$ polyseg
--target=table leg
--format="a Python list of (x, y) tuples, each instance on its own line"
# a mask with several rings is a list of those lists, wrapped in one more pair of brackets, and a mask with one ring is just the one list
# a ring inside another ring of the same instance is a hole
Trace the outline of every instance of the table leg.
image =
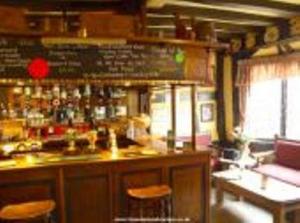
[(224, 198), (224, 192), (221, 185), (221, 181), (220, 183), (219, 180), (217, 180), (216, 185), (216, 197), (217, 207), (220, 208), (223, 206)]
[(286, 223), (285, 214), (285, 212), (283, 208), (281, 208), (277, 210), (273, 213), (273, 222), (276, 223)]

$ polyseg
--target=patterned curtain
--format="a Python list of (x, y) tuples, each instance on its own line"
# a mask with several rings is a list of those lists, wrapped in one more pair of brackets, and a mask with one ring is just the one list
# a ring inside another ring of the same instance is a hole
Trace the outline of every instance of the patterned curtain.
[(238, 87), (240, 99), (239, 100), (240, 122), (241, 126), (243, 126), (245, 118), (246, 104), (247, 96), (249, 93), (251, 84), (256, 82), (269, 80), (276, 79), (286, 79), (293, 76), (300, 76), (300, 53), (296, 53), (292, 54), (286, 55), (267, 57), (263, 58), (256, 58), (252, 59), (242, 60), (238, 62), (238, 74), (235, 85)]
[(300, 75), (300, 53), (290, 54), (291, 55), (269, 57), (263, 58), (259, 58), (244, 60), (239, 61), (238, 66), (238, 76), (236, 84), (238, 86), (245, 85), (249, 85), (254, 82), (269, 80), (274, 79), (285, 79), (291, 76)]

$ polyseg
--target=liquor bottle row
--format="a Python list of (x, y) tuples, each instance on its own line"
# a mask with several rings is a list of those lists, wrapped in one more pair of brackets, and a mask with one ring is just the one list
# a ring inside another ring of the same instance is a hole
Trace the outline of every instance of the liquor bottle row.
[(33, 87), (25, 86), (5, 89), (6, 95), (3, 96), (0, 105), (0, 119), (11, 119), (24, 118), (29, 126), (35, 126), (44, 125), (49, 122), (66, 124), (67, 123), (72, 123), (93, 122), (109, 118), (115, 118), (119, 116), (126, 116), (127, 112), (127, 93), (125, 89), (116, 87), (107, 87), (90, 85), (76, 86), (63, 86), (56, 85), (52, 86), (37, 86)]

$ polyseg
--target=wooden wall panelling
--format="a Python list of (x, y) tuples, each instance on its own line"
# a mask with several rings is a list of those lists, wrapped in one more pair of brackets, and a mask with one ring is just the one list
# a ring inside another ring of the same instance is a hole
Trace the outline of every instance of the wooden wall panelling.
[(81, 29), (86, 29), (89, 37), (125, 37), (129, 37), (134, 36), (136, 26), (135, 24), (136, 20), (134, 16), (126, 15), (120, 15), (110, 14), (98, 12), (83, 12), (81, 16)]
[(197, 80), (201, 82), (201, 83), (205, 83), (207, 79), (207, 73), (208, 55), (207, 51), (203, 48), (195, 47), (185, 47), (186, 58), (185, 65), (185, 79), (192, 80)]
[[(56, 182), (57, 184), (57, 171), (54, 169), (50, 170), (46, 169), (34, 169), (36, 170), (25, 171), (22, 170), (13, 172), (9, 172), (1, 173), (0, 184), (0, 208), (6, 205), (10, 204), (49, 199), (53, 199), (58, 203), (60, 202), (57, 193)], [(56, 219), (61, 215), (60, 210), (56, 210), (55, 213)]]
[(123, 217), (127, 216), (127, 211), (128, 202), (126, 194), (127, 187), (140, 187), (159, 184), (169, 184), (173, 190), (173, 201), (176, 217), (190, 217), (197, 222), (208, 223), (209, 209), (209, 170), (210, 156), (208, 152), (203, 153), (191, 153), (150, 158), (105, 162), (82, 162), (66, 165), (62, 164), (57, 166), (41, 167), (1, 170), (0, 187), (0, 208), (7, 204), (28, 201), (46, 199), (50, 198), (55, 200), (57, 205), (55, 212), (56, 222), (61, 223), (80, 223), (85, 222), (94, 223), (103, 222), (107, 223), (114, 222), (114, 217)]
[(0, 27), (0, 31), (27, 31), (29, 30), (27, 25), (26, 20), (24, 16), (24, 9), (22, 8), (8, 7), (4, 6), (0, 6), (0, 22), (1, 20)]
[(173, 204), (173, 212), (175, 218), (184, 218), (182, 219), (189, 218), (193, 222), (202, 219), (201, 222), (205, 222), (204, 219), (205, 214), (203, 210), (205, 205), (205, 198), (203, 194), (205, 183), (203, 177), (204, 166), (192, 165), (190, 166), (185, 166), (175, 167), (170, 169), (171, 186), (173, 190), (172, 200)]
[(92, 223), (107, 222), (111, 222), (112, 216), (112, 198), (111, 200), (112, 191), (111, 174), (107, 167), (103, 167), (98, 165), (83, 165), (85, 166), (78, 167), (78, 166), (66, 168), (64, 174), (65, 172), (65, 188), (66, 222), (71, 223), (78, 223), (87, 222)]
[(109, 183), (109, 179), (108, 175), (100, 175), (96, 176), (88, 176), (76, 177), (66, 180), (66, 201), (67, 223), (78, 223), (87, 222), (91, 223), (106, 222), (110, 222), (110, 212)]
[(211, 177), (211, 171), (212, 171), (210, 163), (211, 159), (210, 156), (205, 163), (204, 168), (202, 174), (202, 178), (204, 183), (204, 190), (202, 190), (202, 193), (204, 197), (204, 204), (210, 204), (208, 205), (204, 205), (204, 222), (209, 223), (210, 223), (211, 215), (210, 203), (211, 195), (211, 184), (212, 186)]
[(115, 198), (113, 199), (118, 202), (116, 202), (116, 209), (115, 216), (122, 217), (127, 217), (128, 215), (128, 204), (127, 189), (130, 188), (134, 188), (147, 186), (154, 185), (158, 185), (162, 184), (162, 169), (158, 168), (153, 168), (151, 169), (143, 169), (132, 171), (123, 171), (119, 173), (116, 177), (116, 188), (117, 193)]

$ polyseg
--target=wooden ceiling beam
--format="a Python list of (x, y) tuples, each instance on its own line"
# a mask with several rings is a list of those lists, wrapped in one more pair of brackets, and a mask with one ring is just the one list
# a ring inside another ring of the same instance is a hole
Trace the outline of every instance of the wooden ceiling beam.
[(216, 12), (229, 13), (234, 13), (248, 15), (253, 15), (274, 18), (288, 18), (294, 16), (298, 14), (297, 12), (292, 12), (283, 10), (264, 7), (247, 5), (232, 3), (224, 3), (219, 1), (214, 3), (215, 4), (209, 3), (205, 3), (194, 0), (185, 1), (183, 0), (178, 0), (174, 1), (170, 0), (165, 0), (164, 8), (168, 6), (174, 6), (181, 7), (192, 8), (200, 10), (212, 10)]
[(271, 23), (278, 23), (283, 21), (286, 19), (278, 18), (273, 18), (255, 15), (252, 15), (240, 13), (226, 11), (226, 12), (218, 10), (210, 9), (202, 9), (190, 7), (174, 6), (168, 5), (164, 7), (159, 9), (147, 9), (148, 13), (153, 13), (167, 15), (178, 13), (181, 15), (188, 15), (191, 17), (207, 17), (209, 18), (213, 16), (214, 18), (224, 20), (234, 20), (238, 21), (241, 20), (245, 20), (249, 21), (250, 20), (266, 22)]
[[(243, 27), (263, 27), (272, 25), (272, 22), (269, 22), (257, 20), (235, 20), (221, 19), (210, 16), (208, 17), (203, 16), (198, 16), (193, 18), (197, 21), (202, 21), (213, 22), (217, 24), (221, 24), (234, 26)], [(147, 16), (147, 22), (150, 24), (160, 24), (164, 23), (169, 24), (174, 23), (174, 20), (175, 16), (171, 14), (162, 14), (148, 13)], [(181, 15), (181, 19), (187, 22), (192, 18), (191, 16), (187, 15)]]
[(122, 13), (128, 13), (130, 14), (137, 13), (140, 9), (145, 0), (55, 0), (35, 1), (17, 0), (13, 1), (5, 0), (1, 0), (0, 5), (5, 5), (15, 7), (23, 7), (29, 10), (46, 11), (60, 11), (64, 10), (69, 11), (69, 10), (82, 11), (96, 11), (103, 10), (116, 11)]
[(216, 0), (188, 0), (189, 2), (202, 3), (216, 5), (236, 4), (240, 5), (249, 6), (259, 7), (274, 10), (280, 10), (288, 12), (295, 12), (300, 11), (300, 0), (298, 4), (294, 4), (288, 3), (282, 0), (224, 0), (220, 1)]
[(282, 3), (287, 4), (297, 5), (300, 6), (300, 2), (297, 0), (269, 0), (269, 1)]
[[(239, 25), (224, 23), (217, 23), (216, 21), (215, 26), (217, 29), (232, 30), (234, 33), (235, 31), (240, 32), (246, 33), (249, 32), (256, 32), (263, 31), (264, 29), (264, 27), (249, 26)], [(154, 19), (148, 18), (147, 21), (148, 26), (158, 26), (156, 27), (163, 26), (173, 26), (174, 24), (174, 20), (172, 19)], [(190, 25), (190, 21), (188, 20), (186, 20), (185, 24)]]
[[(224, 43), (229, 42), (231, 38), (243, 38), (244, 34), (238, 33), (219, 32), (218, 32), (217, 34), (217, 38), (220, 42)], [(163, 31), (163, 36), (167, 38), (175, 38), (175, 34), (174, 30), (170, 29), (161, 30), (157, 29), (148, 29), (148, 34), (156, 37), (160, 35), (159, 32), (162, 31)]]
[[(224, 27), (218, 26), (220, 27), (216, 27), (215, 30), (218, 33), (227, 33), (234, 34), (232, 33), (239, 34), (244, 34), (248, 32), (250, 32), (250, 30), (240, 29), (233, 29), (228, 27)], [(174, 31), (175, 29), (175, 25), (147, 25), (147, 29), (150, 30), (155, 30), (160, 31), (158, 30), (169, 31)], [(187, 29), (191, 29), (191, 27), (189, 26), (187, 26)]]

